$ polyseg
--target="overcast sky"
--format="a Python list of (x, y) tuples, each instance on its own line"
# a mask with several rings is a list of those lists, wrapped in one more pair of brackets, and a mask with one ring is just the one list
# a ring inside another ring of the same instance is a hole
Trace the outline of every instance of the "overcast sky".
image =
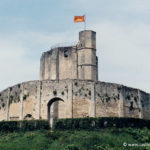
[(42, 52), (49, 50), (51, 46), (55, 45), (58, 43), (70, 42), (78, 41), (78, 32), (84, 29), (83, 23), (74, 23), (72, 18), (76, 15), (81, 15), (86, 14), (87, 22), (87, 29), (96, 31), (97, 35), (97, 54), (99, 58), (99, 80), (102, 81), (118, 83), (141, 89), (147, 92), (150, 92), (150, 0), (0, 0), (0, 91), (8, 87), (24, 81), (35, 80), (39, 80), (39, 73), (40, 59)]

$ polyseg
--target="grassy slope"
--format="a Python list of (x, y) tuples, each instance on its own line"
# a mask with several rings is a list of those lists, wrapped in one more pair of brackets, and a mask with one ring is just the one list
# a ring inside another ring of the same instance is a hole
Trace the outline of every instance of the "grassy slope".
[[(81, 150), (101, 150), (106, 149), (110, 150), (116, 149), (114, 150), (129, 149), (150, 149), (150, 145), (149, 147), (135, 147), (137, 146), (131, 147), (124, 147), (123, 144), (124, 142), (129, 143), (150, 143), (150, 131), (147, 129), (134, 129), (128, 128), (120, 129), (110, 128), (106, 128), (108, 129), (103, 129), (95, 131), (55, 131), (51, 133), (50, 132), (45, 130), (41, 131), (30, 131), (23, 133), (24, 132), (12, 133), (1, 133), (0, 138), (0, 150), (48, 150), (46, 149), (53, 150), (68, 150), (70, 149), (65, 148), (69, 145), (74, 146), (72, 145), (76, 146)], [(72, 149), (70, 150), (75, 150), (76, 149)]]

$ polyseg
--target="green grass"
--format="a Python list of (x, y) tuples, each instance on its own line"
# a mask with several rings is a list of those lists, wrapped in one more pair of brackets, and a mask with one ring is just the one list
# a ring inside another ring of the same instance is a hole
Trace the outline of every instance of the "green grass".
[(55, 131), (51, 132), (47, 130), (31, 131), (23, 132), (5, 133), (1, 133), (0, 136), (0, 150), (120, 150), (145, 149), (150, 150), (150, 146), (144, 147), (138, 146), (123, 146), (124, 141), (128, 144), (150, 143), (150, 132), (147, 128), (141, 129), (124, 128), (120, 129), (114, 128), (105, 128), (107, 129), (103, 129), (92, 131), (87, 131), (83, 130), (79, 131)]

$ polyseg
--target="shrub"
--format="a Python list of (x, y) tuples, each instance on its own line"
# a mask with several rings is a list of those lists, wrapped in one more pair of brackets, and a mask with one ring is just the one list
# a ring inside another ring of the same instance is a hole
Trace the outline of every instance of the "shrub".
[(5, 107), (5, 103), (2, 103), (2, 107), (4, 108)]
[(21, 121), (4, 121), (0, 122), (0, 132), (7, 132), (22, 131), (30, 131), (44, 129), (49, 129), (49, 124), (47, 120), (34, 120), (26, 121), (28, 120), (25, 120)]
[(69, 144), (71, 145), (67, 145), (64, 150), (79, 150), (79, 148), (73, 144)]
[(13, 101), (13, 96), (11, 95), (9, 99), (9, 103), (10, 105)]
[(134, 118), (127, 118), (107, 117), (103, 117), (101, 118), (83, 118), (65, 119), (61, 119), (57, 120), (54, 126), (55, 129), (61, 129), (59, 130), (70, 129), (76, 129), (78, 130), (83, 129), (87, 130), (96, 129), (112, 127), (122, 128), (126, 127), (137, 128), (141, 128), (148, 127), (146, 128), (150, 129), (150, 120)]
[(130, 100), (130, 95), (126, 95), (125, 99), (128, 100)]
[(26, 100), (27, 96), (26, 93), (23, 97), (23, 100)]

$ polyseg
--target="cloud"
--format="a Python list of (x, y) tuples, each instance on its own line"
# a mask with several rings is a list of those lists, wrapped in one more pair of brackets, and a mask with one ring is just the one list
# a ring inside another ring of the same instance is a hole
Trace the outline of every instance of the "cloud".
[(129, 12), (144, 13), (149, 13), (149, 9), (150, 1), (148, 0), (133, 0), (125, 3), (127, 4), (122, 7), (121, 6), (121, 10), (125, 11), (129, 13)]
[[(0, 69), (1, 67), (0, 76), (0, 90), (2, 90), (7, 87), (17, 83), (18, 82), (22, 82), (24, 78), (25, 79), (26, 79), (30, 76), (29, 73), (32, 69), (34, 73), (34, 62), (31, 63), (33, 64), (29, 64), (28, 61), (24, 59), (24, 56), (26, 51), (26, 47), (25, 47), (20, 43), (21, 41), (14, 38), (8, 37), (0, 37)], [(29, 78), (32, 78), (32, 74), (31, 77)], [(27, 70), (28, 68), (28, 71)]]
[(97, 33), (97, 54), (99, 58), (99, 74), (100, 80), (124, 84), (128, 86), (139, 88), (144, 90), (150, 92), (150, 86), (147, 84), (150, 82), (149, 75), (150, 77), (149, 60), (150, 50), (149, 52), (150, 45), (149, 41), (150, 37), (150, 26), (148, 25), (142, 24), (142, 23), (135, 26), (123, 25), (118, 24), (114, 22), (103, 22), (105, 23), (100, 23), (92, 26), (91, 28), (93, 28)]
[[(58, 43), (62, 43), (66, 42), (70, 33), (71, 32), (66, 32), (49, 34), (42, 32), (15, 32), (17, 33), (13, 33), (5, 35), (1, 35), (0, 38), (0, 69), (1, 67), (0, 76), (0, 91), (8, 87), (18, 83), (30, 80), (38, 80), (39, 78), (39, 73), (40, 59), (42, 52), (50, 50), (51, 46), (55, 45)], [(68, 42), (72, 42), (74, 38), (73, 36), (69, 38)]]

